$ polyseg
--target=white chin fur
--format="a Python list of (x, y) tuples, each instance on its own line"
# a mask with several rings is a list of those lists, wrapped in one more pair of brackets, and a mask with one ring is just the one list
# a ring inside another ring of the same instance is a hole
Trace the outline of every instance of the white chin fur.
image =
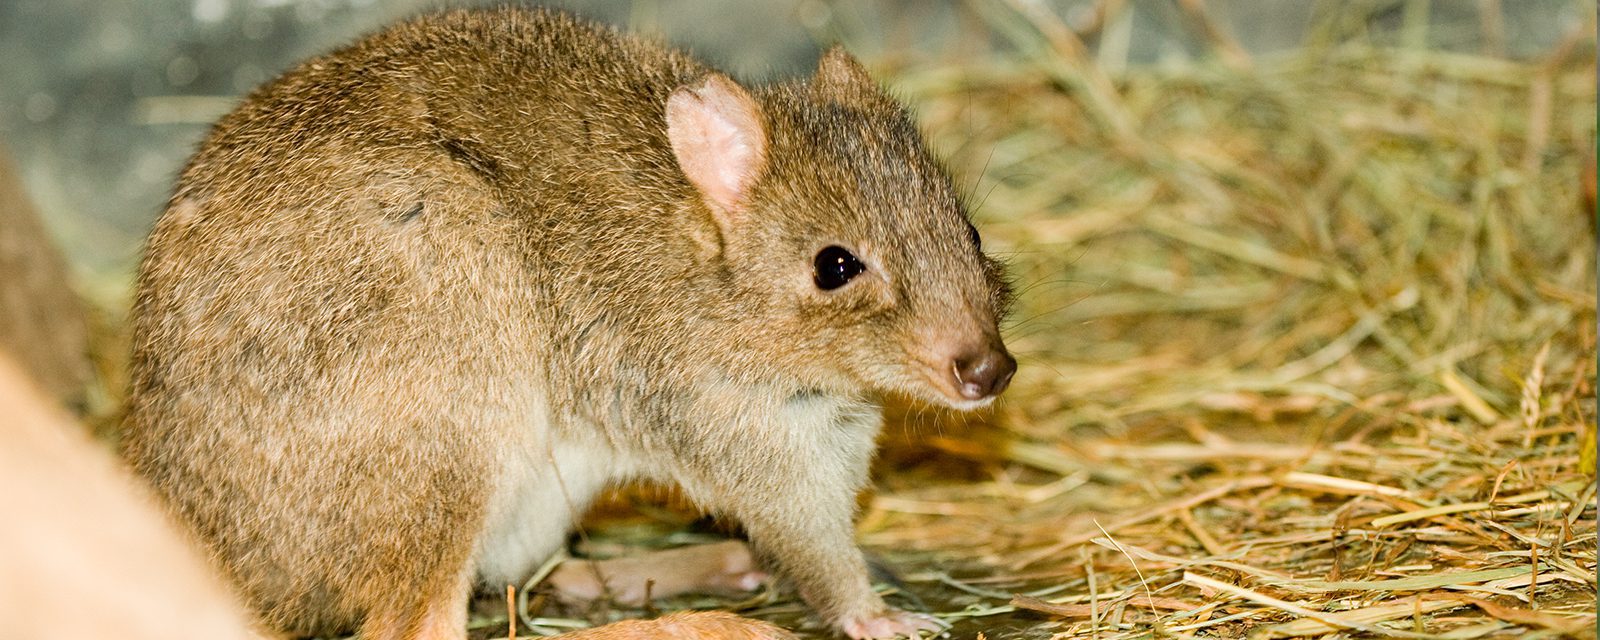
[(954, 401), (947, 398), (944, 399), (944, 404), (950, 408), (960, 411), (972, 411), (989, 406), (995, 401), (996, 396), (990, 396), (980, 400), (970, 400)]

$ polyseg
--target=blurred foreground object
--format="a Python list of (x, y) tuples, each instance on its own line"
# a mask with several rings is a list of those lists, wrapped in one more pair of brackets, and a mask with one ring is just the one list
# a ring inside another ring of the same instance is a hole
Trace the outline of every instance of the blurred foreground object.
[(85, 402), (85, 388), (92, 375), (88, 346), (89, 334), (83, 308), (71, 285), (66, 262), (54, 244), (25, 193), (18, 170), (4, 150), (0, 150), (0, 353), (12, 357), (25, 373), (51, 398), (77, 408)]
[(255, 637), (225, 586), (154, 505), (152, 499), (114, 459), (46, 400), (11, 361), (0, 357), (0, 487), (0, 558), (0, 616), (7, 640), (108, 637), (136, 640), (203, 638), (214, 640)]

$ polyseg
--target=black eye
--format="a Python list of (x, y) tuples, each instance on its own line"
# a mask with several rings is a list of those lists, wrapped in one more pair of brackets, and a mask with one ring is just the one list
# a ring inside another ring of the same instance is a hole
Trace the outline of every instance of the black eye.
[(968, 230), (969, 238), (973, 246), (981, 251), (982, 247), (982, 242), (980, 234), (977, 228), (973, 225), (969, 223), (968, 226)]
[(814, 277), (816, 285), (823, 290), (832, 290), (843, 286), (865, 270), (865, 266), (847, 249), (837, 246), (827, 246), (816, 255), (814, 262)]

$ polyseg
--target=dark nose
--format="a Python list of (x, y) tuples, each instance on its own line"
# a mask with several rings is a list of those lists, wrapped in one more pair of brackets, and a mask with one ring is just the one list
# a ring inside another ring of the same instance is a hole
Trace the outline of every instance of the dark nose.
[(971, 400), (980, 400), (987, 397), (1000, 394), (1008, 385), (1016, 369), (1016, 363), (1013, 357), (1003, 349), (987, 348), (981, 351), (954, 359), (952, 370), (956, 380), (956, 385), (962, 397)]

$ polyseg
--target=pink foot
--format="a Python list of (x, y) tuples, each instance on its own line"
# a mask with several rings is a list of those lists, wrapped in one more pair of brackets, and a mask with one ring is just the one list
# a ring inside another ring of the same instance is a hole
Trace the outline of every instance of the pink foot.
[(930, 616), (891, 609), (874, 616), (867, 616), (845, 621), (841, 626), (845, 634), (854, 640), (882, 640), (900, 637), (917, 639), (924, 630), (935, 635), (947, 628), (946, 624)]
[(680, 548), (600, 561), (570, 560), (557, 567), (547, 580), (561, 598), (571, 601), (592, 601), (609, 594), (613, 602), (627, 606), (640, 606), (650, 598), (668, 597), (689, 592), (746, 592), (758, 588), (769, 576), (757, 568), (748, 547), (739, 540)]

